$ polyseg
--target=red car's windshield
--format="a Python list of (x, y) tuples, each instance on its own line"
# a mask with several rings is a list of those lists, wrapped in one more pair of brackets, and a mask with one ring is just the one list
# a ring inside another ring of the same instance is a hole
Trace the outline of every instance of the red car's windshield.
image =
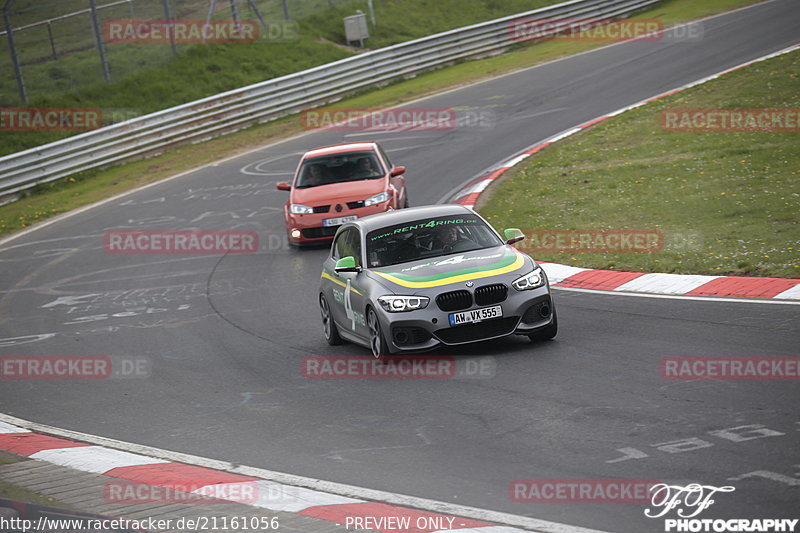
[(307, 188), (336, 183), (381, 178), (385, 173), (374, 151), (358, 151), (317, 157), (306, 159), (301, 166), (295, 185), (296, 188)]

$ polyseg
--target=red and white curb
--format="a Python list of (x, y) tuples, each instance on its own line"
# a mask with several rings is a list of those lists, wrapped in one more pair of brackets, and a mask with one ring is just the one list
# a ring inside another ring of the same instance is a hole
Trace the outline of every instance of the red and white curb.
[[(572, 288), (655, 294), (753, 298), (783, 300), (800, 300), (800, 279), (666, 274), (587, 269), (554, 263), (541, 263), (553, 286)], [(620, 114), (704, 83), (745, 67), (800, 49), (800, 44), (766, 55), (615, 111), (558, 134), (530, 147), (522, 152), (490, 169), (455, 194), (451, 202), (473, 208), (482, 192), (494, 181), (507, 171), (537, 152), (558, 141)]]
[[(324, 486), (341, 487), (342, 492), (360, 492), (378, 496), (382, 494), (407, 502), (408, 506), (380, 502), (282, 483), (254, 475), (246, 475), (170, 459), (179, 458), (198, 463), (228, 464), (220, 462), (58, 429), (28, 422), (0, 413), (0, 450), (85, 472), (100, 474), (129, 483), (169, 488), (178, 492), (193, 488), (192, 493), (275, 511), (289, 512), (342, 525), (361, 519), (372, 525), (368, 529), (385, 533), (433, 533), (438, 532), (467, 533), (522, 533), (533, 531), (544, 533), (604, 533), (598, 531), (525, 517), (397, 495), (270, 472), (248, 467), (237, 467), (255, 474), (264, 473), (287, 477)], [(53, 432), (78, 435), (99, 442), (111, 443), (118, 447), (91, 444), (32, 431), (14, 423), (21, 423), (34, 428), (46, 428)], [(397, 529), (397, 518), (407, 518), (413, 526), (406, 529)], [(149, 450), (160, 457), (123, 450), (117, 447)], [(243, 501), (241, 494), (253, 494), (254, 498)], [(445, 530), (434, 525), (448, 524)]]

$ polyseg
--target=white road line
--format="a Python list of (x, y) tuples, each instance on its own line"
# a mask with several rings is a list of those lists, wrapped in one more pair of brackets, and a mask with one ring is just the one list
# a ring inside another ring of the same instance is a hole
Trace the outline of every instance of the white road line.
[(655, 293), (666, 294), (685, 294), (719, 277), (720, 276), (696, 275), (689, 275), (654, 273), (648, 273), (627, 282), (614, 289), (614, 291)]
[(800, 300), (800, 284), (799, 284), (779, 294), (774, 297), (776, 299), (796, 299)]
[(16, 426), (0, 421), (0, 434), (26, 433), (30, 433), (30, 430), (17, 426)]
[(582, 292), (608, 296), (624, 296), (648, 298), (711, 302), (740, 303), (783, 305), (800, 305), (800, 301), (748, 298), (699, 296), (689, 295), (654, 294), (648, 293), (618, 292), (611, 290), (591, 289), (555, 286), (551, 289), (561, 291)]
[(167, 463), (168, 461), (130, 452), (117, 450), (99, 446), (85, 446), (77, 447), (43, 450), (28, 456), (33, 459), (37, 459), (83, 471), (102, 474), (118, 467), (138, 466)]

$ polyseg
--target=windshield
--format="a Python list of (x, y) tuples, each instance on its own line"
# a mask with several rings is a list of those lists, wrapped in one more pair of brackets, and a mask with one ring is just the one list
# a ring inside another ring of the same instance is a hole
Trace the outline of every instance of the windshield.
[(367, 236), (367, 259), (370, 268), (388, 266), (426, 258), (442, 256), (498, 246), (503, 244), (494, 231), (479, 217), (466, 215), (449, 216), (426, 219), (379, 229), (371, 232)]
[(385, 175), (381, 165), (374, 151), (358, 151), (306, 159), (302, 164), (295, 187), (300, 188), (307, 188), (336, 183), (380, 178)]

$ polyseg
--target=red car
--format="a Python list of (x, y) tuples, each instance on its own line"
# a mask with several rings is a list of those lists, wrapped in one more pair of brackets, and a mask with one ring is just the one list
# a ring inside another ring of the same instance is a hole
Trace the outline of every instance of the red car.
[(335, 145), (314, 149), (304, 154), (300, 161), (292, 183), (283, 182), (277, 183), (277, 189), (290, 192), (284, 211), (289, 243), (300, 244), (330, 241), (341, 224), (372, 214), (408, 207), (404, 173), (406, 167), (393, 165), (377, 142), (361, 142)]

